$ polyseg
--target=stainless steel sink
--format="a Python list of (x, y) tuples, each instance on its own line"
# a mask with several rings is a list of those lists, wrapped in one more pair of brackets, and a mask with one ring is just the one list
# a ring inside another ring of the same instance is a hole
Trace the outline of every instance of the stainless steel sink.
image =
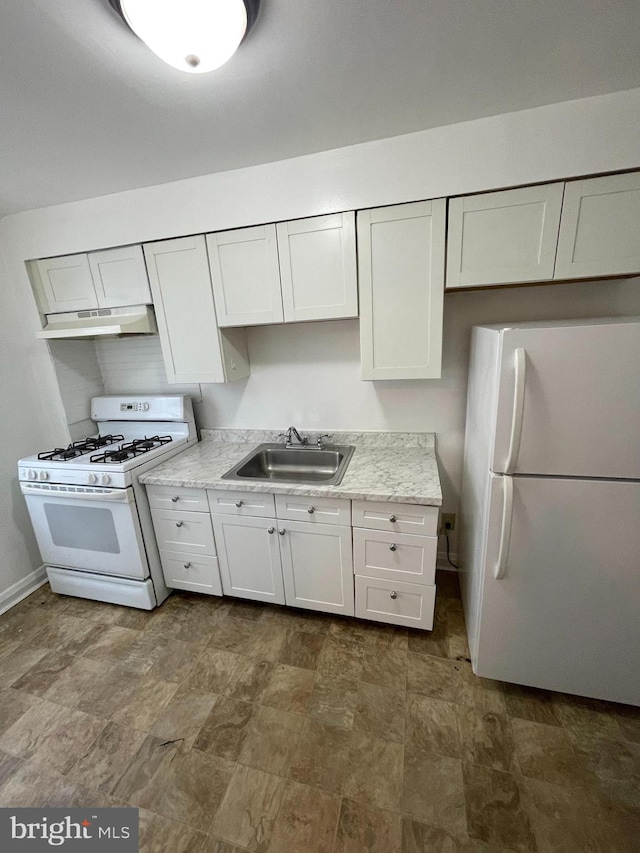
[(336, 485), (341, 482), (355, 448), (351, 446), (335, 445), (325, 445), (322, 450), (303, 446), (290, 448), (278, 443), (267, 443), (260, 445), (242, 460), (223, 475), (222, 479), (241, 481), (248, 480), (287, 482), (303, 484), (312, 483), (321, 483), (325, 485)]

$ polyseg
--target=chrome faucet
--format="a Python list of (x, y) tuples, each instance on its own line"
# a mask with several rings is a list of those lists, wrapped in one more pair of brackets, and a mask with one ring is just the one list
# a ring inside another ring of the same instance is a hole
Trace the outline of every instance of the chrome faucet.
[(294, 436), (300, 446), (307, 446), (308, 442), (308, 437), (302, 437), (298, 431), (294, 426), (290, 426), (285, 434), (284, 432), (278, 436), (286, 439), (286, 447), (290, 448), (294, 446), (293, 440)]

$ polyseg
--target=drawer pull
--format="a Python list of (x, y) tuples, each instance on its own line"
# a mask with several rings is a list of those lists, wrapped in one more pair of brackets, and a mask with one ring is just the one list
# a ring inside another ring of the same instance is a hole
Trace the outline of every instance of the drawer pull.
[(273, 534), (275, 532), (275, 528), (273, 527), (268, 528), (268, 534)]
[(306, 509), (309, 514), (313, 514), (315, 511), (315, 510), (314, 506), (310, 506)]
[(243, 505), (243, 500), (238, 500), (235, 502), (235, 506), (239, 508)]
[(279, 532), (280, 535), (284, 535), (286, 531), (285, 530), (284, 528), (280, 528), (278, 532)]
[(171, 501), (175, 503), (178, 502), (179, 498), (179, 496), (173, 496), (171, 499)]
[(189, 569), (191, 566), (191, 562), (186, 562), (188, 563), (184, 563), (183, 565), (185, 569)]
[(394, 591), (393, 590), (390, 594), (391, 599), (394, 599), (394, 601), (397, 597), (397, 593)]
[(183, 521), (180, 521), (176, 522), (176, 527), (180, 528), (181, 527), (182, 527), (184, 523)]
[(397, 546), (395, 544), (391, 544), (389, 547), (389, 550), (393, 552), (397, 550)]
[(391, 515), (389, 518), (389, 522), (394, 523), (398, 520), (397, 519), (395, 515)]

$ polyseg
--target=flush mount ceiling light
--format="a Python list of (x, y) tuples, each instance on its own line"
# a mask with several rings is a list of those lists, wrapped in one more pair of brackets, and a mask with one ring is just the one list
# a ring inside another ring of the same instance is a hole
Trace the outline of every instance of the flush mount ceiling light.
[(204, 73), (218, 68), (230, 59), (253, 24), (258, 12), (259, 0), (109, 0), (110, 4), (119, 14), (135, 34), (161, 59), (177, 69), (193, 73)]

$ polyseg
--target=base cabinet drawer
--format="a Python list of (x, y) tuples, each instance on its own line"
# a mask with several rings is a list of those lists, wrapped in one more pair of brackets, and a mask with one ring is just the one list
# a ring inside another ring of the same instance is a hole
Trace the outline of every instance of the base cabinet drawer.
[(356, 575), (402, 581), (410, 583), (431, 584), (435, 583), (435, 569), (437, 553), (437, 538), (432, 537), (353, 528), (354, 552), (354, 571)]
[(276, 507), (276, 514), (279, 519), (306, 522), (317, 524), (330, 524), (342, 526), (351, 526), (351, 500), (289, 495), (275, 495)]
[(149, 503), (151, 509), (163, 509), (205, 512), (209, 513), (209, 507), (206, 490), (188, 487), (181, 487), (150, 485), (146, 487)]
[(392, 624), (421, 629), (432, 630), (433, 624), (436, 589), (435, 585), (426, 586), (415, 584), (356, 576), (355, 581), (355, 613), (356, 617)]
[(168, 551), (160, 551), (161, 562), (166, 585), (170, 588), (181, 589), (201, 593), (222, 596), (222, 588), (217, 557), (207, 556), (195, 556), (191, 554), (180, 554)]
[(439, 507), (389, 502), (367, 501), (353, 500), (352, 505), (352, 522), (354, 527), (382, 530), (393, 532), (415, 534), (430, 536), (436, 536), (438, 523)]
[(232, 490), (207, 490), (209, 505), (212, 514), (227, 514), (242, 517), (246, 516), (255, 517), (267, 517), (271, 518), (275, 516), (275, 506), (274, 495)]
[(159, 550), (210, 556), (216, 556), (216, 552), (211, 517), (208, 513), (190, 512), (175, 512), (167, 510), (152, 510), (153, 523)]

